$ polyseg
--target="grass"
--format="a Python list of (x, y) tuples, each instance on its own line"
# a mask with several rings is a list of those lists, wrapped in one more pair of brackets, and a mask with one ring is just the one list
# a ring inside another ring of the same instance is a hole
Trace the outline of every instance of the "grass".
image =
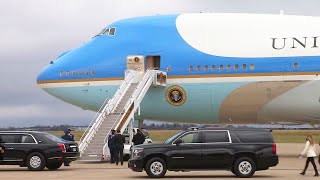
[[(306, 138), (306, 135), (310, 134), (313, 135), (315, 142), (318, 143), (320, 142), (320, 130), (273, 130), (272, 134), (276, 143), (304, 143)], [(181, 131), (179, 130), (148, 130), (151, 139), (155, 142), (161, 142), (167, 139), (173, 135)], [(75, 141), (79, 141), (83, 133), (83, 131), (73, 131), (71, 132), (75, 137)], [(55, 134), (56, 135), (61, 136), (65, 133), (61, 131), (50, 131), (49, 133)]]
[(320, 140), (320, 130), (274, 130), (273, 132), (273, 136), (275, 140), (275, 142), (280, 143), (304, 143), (307, 135), (311, 134), (314, 138), (314, 141), (318, 144)]

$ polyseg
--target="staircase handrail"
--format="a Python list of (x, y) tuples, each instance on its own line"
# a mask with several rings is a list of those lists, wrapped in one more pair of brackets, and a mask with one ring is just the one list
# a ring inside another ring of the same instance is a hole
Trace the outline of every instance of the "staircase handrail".
[(103, 104), (90, 123), (88, 127), (87, 127), (80, 140), (79, 150), (81, 154), (85, 149), (90, 141), (92, 136), (96, 133), (97, 130), (100, 126), (104, 119), (105, 118), (100, 118), (104, 115), (108, 115), (113, 109), (117, 104), (124, 94), (124, 93), (129, 86), (137, 75), (136, 71), (130, 71), (127, 75), (122, 83), (116, 92), (112, 99), (106, 99)]
[[(155, 74), (155, 70), (147, 70), (144, 74), (142, 79), (140, 82), (124, 107), (121, 111), (119, 115), (114, 123), (111, 127), (113, 127), (109, 130), (108, 134), (110, 134), (112, 129), (116, 129), (120, 122), (118, 121), (122, 119), (123, 119), (126, 114), (125, 114), (135, 101), (135, 98), (140, 97), (142, 96), (141, 92), (142, 93), (143, 91), (144, 95), (151, 85), (152, 82)], [(134, 103), (134, 107), (132, 110), (130, 114), (127, 118), (127, 120), (133, 118), (130, 116), (134, 115), (134, 114), (136, 110), (139, 105), (135, 104)], [(103, 142), (106, 142), (103, 148), (103, 155), (108, 154), (106, 153), (108, 145), (107, 141), (107, 137), (105, 137), (105, 141)], [(122, 133), (126, 126), (127, 126), (128, 122), (124, 124), (121, 130), (121, 134)], [(139, 104), (140, 104), (141, 101), (139, 101)]]

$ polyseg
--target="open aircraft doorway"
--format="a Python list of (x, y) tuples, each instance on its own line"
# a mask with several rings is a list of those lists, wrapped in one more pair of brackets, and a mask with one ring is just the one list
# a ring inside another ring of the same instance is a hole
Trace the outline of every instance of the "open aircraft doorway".
[(146, 59), (146, 69), (149, 69), (160, 70), (160, 56), (147, 56)]

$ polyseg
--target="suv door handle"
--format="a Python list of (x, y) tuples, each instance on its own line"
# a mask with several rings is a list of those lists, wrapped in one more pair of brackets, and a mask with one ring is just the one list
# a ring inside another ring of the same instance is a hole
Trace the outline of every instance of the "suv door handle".
[(15, 148), (10, 147), (6, 149), (10, 150), (13, 150)]

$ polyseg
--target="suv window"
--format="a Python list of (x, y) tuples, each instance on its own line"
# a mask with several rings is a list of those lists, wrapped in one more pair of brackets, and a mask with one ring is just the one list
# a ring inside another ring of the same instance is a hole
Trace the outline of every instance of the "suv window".
[(200, 137), (198, 132), (193, 132), (186, 134), (179, 138), (182, 140), (182, 143), (200, 143), (199, 138)]
[(203, 143), (228, 143), (230, 142), (228, 132), (226, 131), (203, 131)]
[(271, 132), (265, 131), (236, 131), (237, 136), (238, 134), (239, 140), (243, 143), (274, 143)]

